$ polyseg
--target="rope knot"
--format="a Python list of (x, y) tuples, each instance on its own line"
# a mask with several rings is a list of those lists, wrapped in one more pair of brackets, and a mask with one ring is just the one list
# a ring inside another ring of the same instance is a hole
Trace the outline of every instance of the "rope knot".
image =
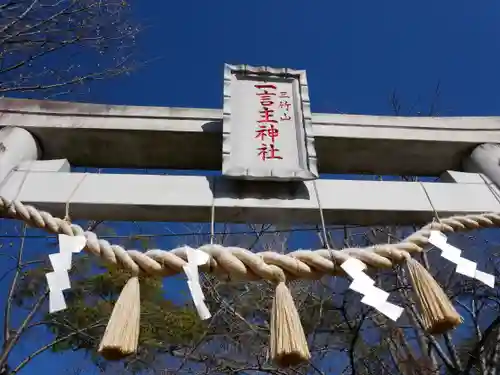
[(273, 279), (269, 280), (270, 281), (276, 285), (280, 284), (281, 283), (285, 283), (286, 281), (286, 277), (285, 273), (280, 267), (273, 265), (271, 265), (267, 266), (272, 268), (272, 273)]

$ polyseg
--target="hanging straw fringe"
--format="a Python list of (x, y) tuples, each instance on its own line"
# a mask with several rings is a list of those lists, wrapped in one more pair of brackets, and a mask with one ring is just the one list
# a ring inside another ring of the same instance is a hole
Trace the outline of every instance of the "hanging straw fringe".
[(415, 293), (419, 303), (425, 332), (432, 334), (441, 334), (457, 327), (462, 321), (462, 319), (453, 306), (446, 294), (432, 276), (419, 262), (411, 258), (407, 258), (407, 265)]
[(140, 325), (140, 288), (138, 276), (134, 276), (128, 280), (121, 293), (115, 305), (98, 350), (103, 357), (108, 360), (118, 360), (123, 358), (136, 352), (137, 350)]
[(283, 367), (294, 366), (309, 361), (311, 357), (305, 335), (301, 323), (300, 318), (292, 298), (290, 291), (284, 282), (280, 282), (277, 286), (275, 296), (272, 307), (271, 318), (270, 352), (271, 358), (278, 366)]

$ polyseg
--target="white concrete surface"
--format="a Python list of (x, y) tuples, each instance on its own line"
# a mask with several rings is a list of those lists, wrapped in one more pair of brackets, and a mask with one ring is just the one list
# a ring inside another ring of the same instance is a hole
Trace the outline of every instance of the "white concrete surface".
[[(221, 170), (222, 161), (222, 109), (198, 109), (120, 106), (13, 99), (0, 99), (0, 127), (14, 125), (29, 129), (41, 143), (44, 159), (67, 158), (72, 165), (102, 167), (143, 168), (204, 169)], [(313, 129), (320, 173), (361, 173), (407, 175), (439, 175), (446, 170), (461, 170), (463, 160), (477, 146), (483, 143), (500, 143), (500, 117), (454, 117), (442, 118), (373, 116), (312, 113)]]
[[(74, 189), (79, 184), (70, 203), (70, 216), (75, 219), (198, 222), (210, 221), (210, 208), (215, 203), (216, 221), (225, 222), (270, 223), (319, 223), (318, 203), (315, 197), (313, 182), (292, 184), (260, 183), (258, 185), (197, 176), (173, 176), (90, 174), (39, 171), (35, 172), (14, 172), (0, 189), (0, 195), (12, 200), (19, 192), (18, 199), (25, 203), (32, 204), (55, 215), (63, 216), (65, 204)], [(458, 214), (492, 211), (500, 212), (500, 204), (486, 184), (472, 183), (433, 183), (330, 180), (316, 180), (322, 207), (328, 224), (422, 224), (433, 219), (433, 205), (441, 217)], [(24, 184), (20, 187), (24, 174), (28, 173)], [(426, 197), (424, 186), (430, 197), (431, 203)]]
[(36, 141), (29, 131), (21, 128), (8, 127), (0, 128), (0, 186), (3, 181), (14, 168), (24, 161), (32, 161), (37, 159), (39, 155), (39, 150)]
[(500, 188), (489, 177), (484, 174), (480, 173), (461, 172), (453, 171), (446, 171), (441, 177), (441, 181), (446, 182), (450, 182), (464, 184), (482, 184), (488, 187), (500, 201)]
[(479, 184), (483, 184), (487, 182), (491, 184), (491, 181), (485, 176), (478, 173), (473, 173), (456, 171), (452, 171), (448, 170), (443, 173), (440, 177), (441, 182), (467, 183)]
[(25, 161), (21, 163), (17, 166), (16, 171), (49, 172), (71, 172), (71, 167), (69, 163), (66, 159), (60, 159), (56, 160), (43, 160), (29, 161)]
[(465, 159), (463, 165), (465, 171), (475, 173), (480, 173), (486, 176), (500, 188), (500, 144), (492, 143), (485, 143), (475, 148)]

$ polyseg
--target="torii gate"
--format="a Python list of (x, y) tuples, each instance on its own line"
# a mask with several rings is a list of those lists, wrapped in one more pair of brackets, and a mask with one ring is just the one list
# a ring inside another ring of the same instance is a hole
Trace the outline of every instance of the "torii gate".
[[(210, 217), (210, 209), (214, 204), (218, 221), (265, 223), (274, 221), (300, 223), (317, 223), (318, 200), (309, 181), (305, 181), (300, 189), (290, 189), (289, 184), (277, 188), (255, 184), (246, 189), (223, 177), (135, 175), (123, 174), (90, 174), (82, 181), (83, 174), (70, 172), (69, 165), (98, 167), (220, 170), (222, 165), (223, 111), (211, 109), (116, 106), (2, 98), (0, 104), (0, 195), (12, 198), (17, 194), (19, 200), (61, 216), (66, 202), (71, 199), (71, 215), (75, 219), (201, 222)], [(322, 114), (314, 113), (311, 120), (319, 173), (365, 173), (387, 175), (441, 176), (443, 182), (422, 183), (415, 182), (331, 180), (317, 180), (318, 197), (328, 224), (411, 224), (427, 222), (432, 219), (435, 210), (442, 216), (490, 211), (500, 212), (500, 200), (495, 196), (496, 187), (487, 178), (500, 187), (500, 121), (494, 117), (404, 117)], [(485, 175), (474, 174), (452, 171), (479, 172)], [(24, 185), (19, 193), (19, 186), (24, 178)]]
[[(396, 321), (404, 309), (387, 301), (389, 294), (374, 286), (375, 281), (362, 272), (365, 266), (383, 269), (405, 261), (422, 310), (424, 328), (430, 333), (441, 333), (460, 325), (461, 318), (431, 275), (411, 255), (430, 243), (442, 249), (444, 257), (457, 264), (457, 271), (495, 287), (494, 277), (476, 269), (475, 263), (461, 257), (439, 232), (500, 225), (500, 200), (497, 187), (500, 183), (500, 124), (496, 118), (421, 118), (312, 114), (305, 71), (226, 65), (224, 77), (224, 110), (113, 106), (14, 99), (0, 99), (0, 211), (56, 233), (69, 235), (69, 253), (85, 248), (107, 260), (126, 268), (133, 273), (116, 304), (99, 351), (109, 359), (136, 352), (139, 328), (139, 273), (167, 276), (185, 270), (196, 308), (203, 319), (211, 316), (204, 303), (197, 275), (198, 267), (208, 272), (221, 272), (251, 280), (262, 278), (277, 284), (272, 311), (270, 349), (271, 356), (279, 365), (286, 366), (308, 361), (310, 357), (305, 336), (290, 293), (285, 285), (286, 278), (315, 278), (339, 273), (338, 266), (354, 280), (350, 288), (364, 295), (362, 301)], [(96, 236), (51, 215), (62, 216), (69, 203), (73, 219), (198, 222), (213, 219), (216, 211), (217, 221), (261, 223), (317, 223), (319, 210), (324, 223), (363, 224), (413, 224), (431, 221), (435, 216), (470, 215), (447, 218), (423, 228), (397, 244), (379, 245), (366, 249), (298, 251), (284, 255), (271, 252), (253, 253), (236, 247), (227, 249), (212, 243), (199, 249), (181, 248), (166, 252), (158, 249), (142, 253), (97, 240)], [(70, 164), (84, 166), (222, 170), (223, 177), (70, 173)], [(320, 173), (358, 173), (441, 176), (444, 182), (359, 181), (318, 179)], [(53, 289), (47, 275), (50, 292), (64, 301), (63, 291), (69, 283), (61, 279), (68, 266), (54, 266)]]

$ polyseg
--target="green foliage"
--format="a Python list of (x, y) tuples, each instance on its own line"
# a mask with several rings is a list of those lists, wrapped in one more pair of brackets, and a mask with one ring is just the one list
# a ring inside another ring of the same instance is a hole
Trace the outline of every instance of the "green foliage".
[[(43, 323), (54, 336), (54, 344), (50, 347), (53, 352), (85, 350), (96, 364), (103, 364), (97, 349), (116, 300), (131, 274), (110, 266), (106, 271), (97, 267), (91, 258), (83, 256), (76, 261), (71, 273), (72, 289), (65, 292), (68, 308), (55, 314), (46, 314), (43, 319)], [(140, 351), (136, 357), (153, 357), (171, 350), (172, 346), (188, 346), (204, 335), (205, 329), (195, 310), (189, 307), (176, 305), (164, 298), (161, 278), (145, 278), (140, 279), (141, 295), (141, 312)], [(21, 306), (31, 304), (34, 299), (45, 293), (46, 284), (45, 273), (51, 270), (45, 263), (40, 266), (29, 269), (21, 276), (15, 296), (16, 305)], [(124, 366), (134, 362), (134, 372), (148, 366), (147, 361), (136, 361), (137, 358), (129, 358), (123, 361)], [(143, 363), (142, 367), (137, 368), (137, 363)]]
[(27, 305), (31, 304), (33, 299), (42, 294), (46, 287), (46, 282), (45, 275), (47, 272), (51, 272), (51, 268), (47, 264), (43, 263), (38, 267), (34, 267), (24, 272), (20, 277), (17, 288), (15, 290), (13, 296), (13, 303), (19, 307), (24, 307)]

